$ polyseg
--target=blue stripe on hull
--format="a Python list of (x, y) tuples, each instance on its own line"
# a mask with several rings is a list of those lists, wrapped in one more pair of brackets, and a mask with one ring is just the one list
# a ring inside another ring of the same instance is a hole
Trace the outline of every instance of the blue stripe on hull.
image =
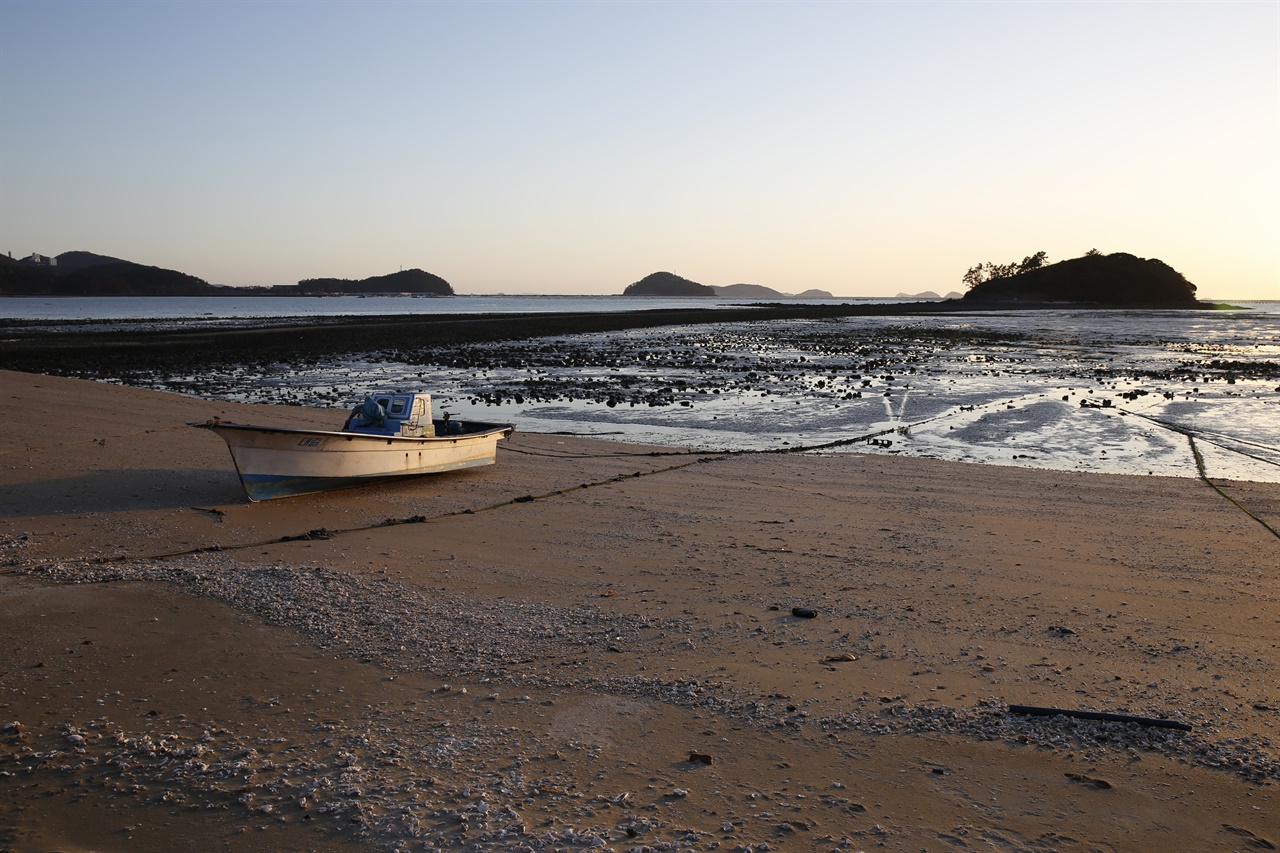
[[(255, 502), (293, 496), (369, 486), (417, 478), (440, 472), (360, 477), (290, 477), (270, 475), (241, 475), (241, 482), (249, 500)], [(475, 467), (493, 463), (488, 461), (459, 467)]]

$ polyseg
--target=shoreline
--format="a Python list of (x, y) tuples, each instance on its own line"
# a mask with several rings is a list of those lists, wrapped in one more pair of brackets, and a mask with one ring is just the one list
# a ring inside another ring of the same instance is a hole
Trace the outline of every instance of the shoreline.
[[(231, 324), (218, 327), (148, 329), (157, 320), (29, 320), (0, 317), (0, 328), (8, 332), (0, 347), (5, 368), (34, 372), (29, 365), (53, 354), (67, 359), (89, 346), (112, 357), (121, 350), (195, 351), (216, 341), (221, 348), (252, 347), (245, 353), (261, 355), (264, 342), (269, 355), (277, 349), (267, 337), (288, 331), (295, 358), (316, 352), (355, 351), (368, 345), (368, 334), (376, 332), (381, 347), (411, 346), (425, 340), (440, 344), (460, 344), (661, 327), (777, 320), (806, 320), (864, 317), (981, 315), (1009, 311), (1246, 310), (1226, 303), (1201, 302), (1194, 305), (1107, 305), (1087, 303), (994, 302), (966, 303), (962, 299), (926, 302), (815, 304), (772, 302), (710, 308), (695, 307), (636, 309), (615, 311), (434, 314), (410, 314), (221, 318)], [(103, 339), (94, 326), (108, 326), (113, 338)]]
[[(650, 456), (651, 448), (518, 432), (490, 469), (250, 506), (242, 496), (222, 442), (181, 425), (208, 418), (328, 425), (333, 411), (219, 402), (53, 377), (0, 372), (14, 412), (79, 408), (76, 438), (54, 442), (42, 423), (20, 417), (0, 441), (0, 637), (15, 651), (0, 680), (1, 740), (0, 812), (10, 814), (15, 851), (63, 843), (103, 849), (163, 849), (175, 839), (206, 837), (226, 849), (391, 849), (404, 842), (511, 849), (551, 842), (568, 849), (671, 844), (667, 849), (843, 849), (925, 847), (971, 837), (1063, 849), (1217, 847), (1277, 839), (1265, 816), (1277, 812), (1275, 603), (1280, 599), (1276, 537), (1198, 481), (1007, 469), (885, 456)], [(1008, 704), (1052, 705), (1184, 720), (1192, 733), (1157, 732), (1123, 724), (1014, 717)], [(1239, 482), (1228, 492), (1274, 526), (1280, 518), (1280, 485)], [(147, 556), (215, 546), (221, 551), (157, 562)]]
[[(1173, 312), (937, 314), (872, 318), (761, 320), (764, 309), (705, 309), (697, 316), (730, 322), (687, 325), (689, 309), (612, 313), (333, 317), (302, 326), (138, 332), (111, 322), (92, 332), (47, 332), (28, 340), (0, 341), (0, 364), (229, 401), (354, 406), (372, 386), (422, 388), (426, 382), (441, 407), (484, 408), (484, 419), (523, 423), (534, 429), (587, 435), (609, 429), (634, 442), (730, 451), (815, 446), (861, 436), (875, 452), (1040, 468), (1195, 477), (1201, 457), (1211, 477), (1275, 481), (1280, 464), (1272, 420), (1280, 376), (1267, 344), (1276, 330), (1275, 316), (1182, 318)], [(622, 321), (635, 327), (610, 333), (549, 332), (581, 322), (608, 326)], [(825, 311), (849, 306), (797, 306)]]

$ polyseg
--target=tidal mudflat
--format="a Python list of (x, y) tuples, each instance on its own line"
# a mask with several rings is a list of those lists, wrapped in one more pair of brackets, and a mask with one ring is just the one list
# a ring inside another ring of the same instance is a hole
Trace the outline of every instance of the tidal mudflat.
[(371, 335), (361, 351), (244, 363), (204, 359), (195, 368), (89, 369), (76, 375), (218, 399), (300, 405), (353, 406), (366, 388), (409, 387), (434, 392), (437, 409), (519, 424), (523, 430), (567, 433), (708, 450), (789, 450), (856, 451), (1052, 469), (1149, 475), (1197, 476), (1197, 452), (1210, 477), (1280, 481), (1280, 312), (1054, 310), (930, 316), (763, 320), (644, 328), (502, 340), (381, 344)]

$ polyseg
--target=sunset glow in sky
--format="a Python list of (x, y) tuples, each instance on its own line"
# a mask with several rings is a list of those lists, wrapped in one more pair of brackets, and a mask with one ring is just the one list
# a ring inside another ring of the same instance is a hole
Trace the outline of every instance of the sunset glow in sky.
[(846, 297), (960, 289), (965, 269), (982, 261), (1008, 262), (1044, 249), (1052, 262), (1096, 249), (1161, 259), (1186, 275), (1206, 298), (1280, 299), (1280, 3), (1272, 2), (377, 2), (0, 2), (0, 251), (19, 256), (86, 250), (175, 269), (223, 284), (285, 284), (320, 276), (362, 278), (416, 266), (442, 276), (460, 293), (614, 293), (654, 270), (670, 270), (704, 284), (758, 283), (789, 293), (817, 287)]

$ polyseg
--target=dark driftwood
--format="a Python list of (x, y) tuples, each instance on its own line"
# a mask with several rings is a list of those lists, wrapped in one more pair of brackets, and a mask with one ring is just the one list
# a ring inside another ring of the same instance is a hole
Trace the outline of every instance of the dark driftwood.
[(1082, 719), (1116, 722), (1133, 723), (1146, 726), (1191, 731), (1192, 726), (1183, 722), (1113, 713), (1082, 711), (1010, 704), (1009, 712), (1016, 714), (1039, 716), (1065, 716)]

